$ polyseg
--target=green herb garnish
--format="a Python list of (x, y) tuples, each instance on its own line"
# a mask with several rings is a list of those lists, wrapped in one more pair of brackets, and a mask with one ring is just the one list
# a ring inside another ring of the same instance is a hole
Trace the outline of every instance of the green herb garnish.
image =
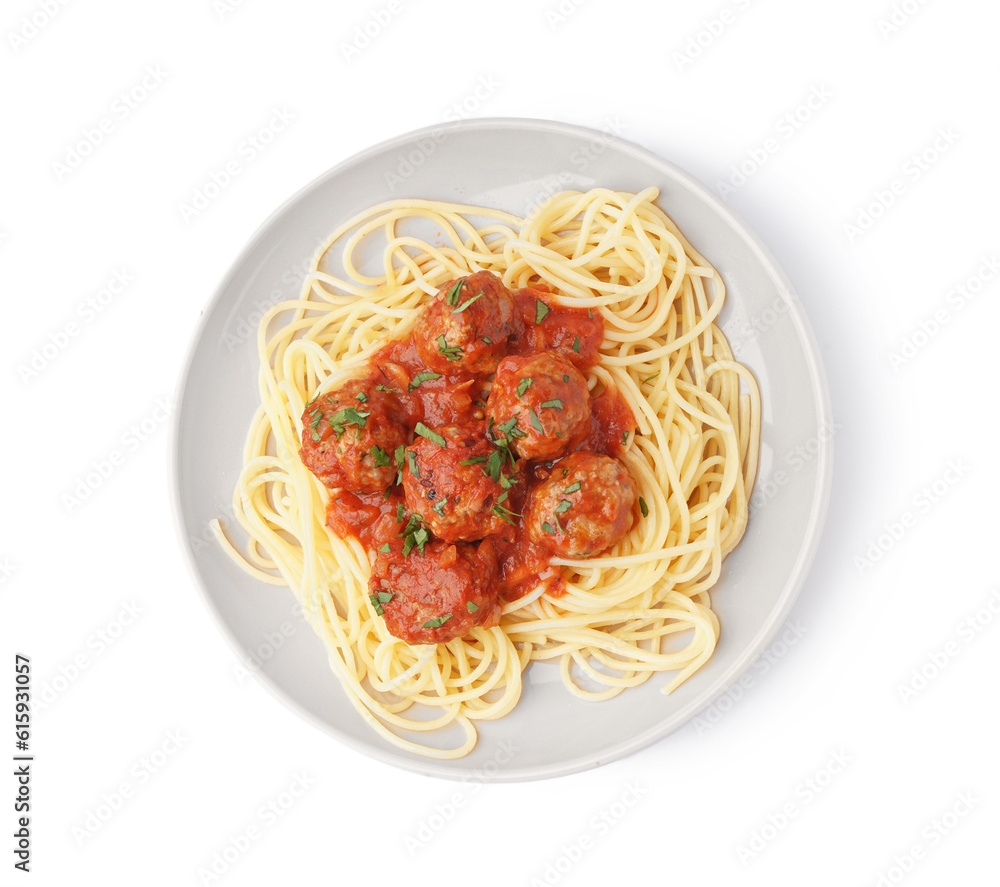
[[(429, 440), (443, 448), (447, 448), (447, 443), (444, 437), (440, 434), (427, 427), (424, 423), (418, 422), (413, 430), (416, 434)], [(412, 471), (412, 463), (411, 468)]]
[(540, 325), (551, 310), (547, 304), (540, 299), (536, 299), (536, 312), (535, 323)]
[(457, 305), (459, 294), (465, 282), (465, 277), (456, 281), (449, 290), (446, 297), (446, 303), (451, 306)]
[(450, 613), (443, 616), (437, 617), (424, 623), (422, 627), (431, 629), (440, 627), (451, 618), (453, 614)]
[(444, 355), (448, 361), (453, 361), (460, 360), (463, 354), (463, 350), (457, 346), (448, 346), (443, 333), (437, 339), (440, 353)]
[(420, 372), (414, 376), (413, 380), (409, 384), (408, 391), (412, 392), (424, 382), (431, 381), (441, 378), (441, 374), (430, 372)]
[(468, 299), (452, 311), (453, 314), (461, 313), (484, 295), (484, 293), (480, 293)]

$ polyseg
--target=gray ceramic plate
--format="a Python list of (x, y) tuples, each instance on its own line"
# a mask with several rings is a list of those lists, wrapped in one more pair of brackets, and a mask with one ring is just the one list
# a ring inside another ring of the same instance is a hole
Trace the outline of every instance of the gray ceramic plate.
[[(782, 624), (805, 579), (821, 531), (831, 478), (830, 407), (817, 349), (798, 300), (765, 248), (711, 193), (680, 170), (642, 148), (589, 129), (547, 121), (498, 119), (466, 122), (413, 132), (372, 148), (335, 167), (281, 206), (256, 234), (221, 285), (203, 319), (181, 383), (175, 434), (175, 487), (179, 526), (199, 583), (242, 662), (292, 708), (346, 744), (385, 762), (434, 776), (512, 781), (556, 776), (597, 766), (657, 742), (705, 709), (753, 663)], [(723, 626), (720, 643), (710, 663), (671, 696), (662, 695), (658, 677), (607, 702), (585, 703), (566, 694), (554, 665), (539, 662), (528, 667), (522, 700), (509, 717), (481, 725), (479, 747), (463, 760), (438, 762), (398, 750), (373, 733), (351, 705), (329, 667), (322, 643), (295, 613), (291, 592), (250, 579), (212, 542), (207, 523), (218, 516), (226, 523), (246, 429), (258, 402), (255, 326), (263, 311), (277, 300), (295, 296), (314, 248), (337, 224), (376, 202), (406, 195), (490, 206), (521, 214), (556, 190), (605, 187), (636, 192), (653, 184), (661, 190), (660, 204), (725, 278), (730, 291), (722, 323), (740, 359), (755, 371), (764, 396), (760, 471), (748, 533), (727, 561), (712, 600)]]

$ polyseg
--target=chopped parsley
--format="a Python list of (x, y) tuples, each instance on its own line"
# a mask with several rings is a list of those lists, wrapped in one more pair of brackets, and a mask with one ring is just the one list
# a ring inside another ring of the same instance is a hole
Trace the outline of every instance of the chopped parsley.
[(402, 523), (403, 519), (405, 516), (405, 508), (403, 502), (397, 502), (396, 521), (398, 523)]
[(353, 408), (345, 408), (331, 415), (328, 419), (328, 423), (330, 427), (338, 436), (342, 435), (347, 425), (353, 424), (361, 427), (365, 426), (367, 417), (372, 414), (369, 412), (360, 412)]
[(448, 496), (446, 496), (440, 499), (432, 506), (432, 510), (440, 516), (443, 517), (443, 510), (446, 505), (448, 500)]
[(448, 361), (453, 361), (460, 360), (463, 354), (463, 350), (457, 346), (448, 346), (444, 335), (442, 334), (437, 337), (437, 343), (439, 348), (439, 352), (443, 354)]
[(511, 517), (519, 517), (523, 516), (506, 508), (499, 504), (493, 506), (492, 511), (503, 520), (515, 526), (515, 524)]
[(555, 509), (555, 514), (561, 514), (567, 511), (572, 505), (571, 501), (564, 499), (559, 504)]
[(524, 394), (533, 383), (533, 377), (526, 377), (521, 379), (517, 387), (516, 391), (518, 398), (523, 397)]
[(551, 310), (547, 304), (540, 299), (536, 299), (536, 311), (535, 324), (541, 324), (550, 311)]
[(362, 403), (366, 402), (368, 400), (368, 396), (365, 392), (360, 392), (355, 396), (355, 400), (356, 400)]
[(581, 483), (578, 481), (567, 487), (564, 491), (565, 494), (570, 494), (577, 491), (581, 490)]
[(533, 409), (529, 408), (530, 420), (532, 426), (540, 433), (544, 433), (544, 430), (542, 426), (539, 418)]
[(405, 447), (404, 445), (399, 445), (394, 452), (394, 458), (397, 469), (397, 475), (396, 484), (401, 483), (403, 470)]
[(639, 497), (640, 510), (643, 517), (648, 517), (649, 511), (648, 505), (642, 497)]
[(577, 334), (573, 343), (572, 349), (577, 353), (580, 353), (580, 339), (579, 334)]
[(467, 466), (486, 462), (488, 457), (484, 454), (482, 455), (476, 456), (466, 460), (460, 461), (460, 466)]
[(564, 408), (564, 402), (560, 399), (551, 399), (553, 400), (546, 401), (541, 404), (541, 408), (545, 408), (563, 410)]
[(460, 292), (465, 282), (465, 277), (456, 281), (449, 290), (446, 296), (446, 303), (451, 306), (457, 305)]
[(416, 455), (412, 450), (407, 450), (406, 454), (408, 458), (409, 466), (410, 470), (414, 477), (419, 479), (420, 477), (419, 471), (416, 459)]
[(450, 613), (445, 615), (434, 618), (424, 623), (422, 627), (431, 629), (440, 627), (451, 618), (453, 614)]
[(483, 342), (489, 345), (492, 345), (493, 343), (492, 339), (486, 336), (484, 336), (480, 338)]
[(413, 513), (403, 530), (398, 536), (403, 538), (403, 547), (402, 552), (404, 557), (409, 555), (415, 545), (423, 555), (424, 547), (429, 540), (429, 534), (428, 529), (424, 528), (421, 515)]
[(391, 466), (391, 461), (386, 451), (377, 445), (372, 448), (371, 453), (377, 467)]
[(430, 372), (420, 372), (415, 375), (413, 379), (409, 384), (408, 391), (412, 392), (424, 382), (431, 381), (441, 378), (441, 374)]
[(623, 432), (622, 445), (626, 445), (628, 440), (629, 434), (630, 432), (627, 430)]
[(555, 531), (553, 527), (547, 522), (543, 522), (542, 526), (542, 530), (548, 534), (554, 535)]
[(382, 391), (390, 393), (396, 393), (395, 389), (381, 384), (376, 384), (376, 390)]
[(476, 613), (480, 607), (471, 600), (466, 602), (466, 608), (469, 613)]
[[(418, 435), (435, 443), (442, 448), (447, 448), (447, 443), (444, 437), (440, 434), (427, 427), (424, 423), (418, 422), (413, 431)], [(411, 462), (411, 470), (413, 470), (413, 466)], [(414, 474), (419, 477), (415, 470)]]
[(455, 314), (464, 312), (470, 306), (484, 295), (482, 292), (468, 299), (459, 306), (453, 309), (452, 313)]
[(382, 605), (388, 603), (392, 600), (394, 593), (390, 592), (373, 592), (368, 594), (375, 611), (378, 615), (384, 615), (384, 610)]
[(386, 554), (390, 552), (390, 543), (385, 543), (378, 549), (380, 553)]

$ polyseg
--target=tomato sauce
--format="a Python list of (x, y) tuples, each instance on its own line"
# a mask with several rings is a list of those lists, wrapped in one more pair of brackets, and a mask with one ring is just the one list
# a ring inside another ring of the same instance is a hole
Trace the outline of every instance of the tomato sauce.
[[(475, 374), (459, 369), (441, 373), (432, 372), (421, 359), (412, 338), (387, 342), (370, 360), (369, 378), (393, 391), (401, 401), (410, 431), (420, 421), (431, 429), (483, 420), (492, 375)], [(519, 290), (513, 294), (516, 311), (514, 330), (507, 343), (506, 354), (527, 355), (535, 352), (559, 350), (581, 371), (597, 365), (604, 334), (604, 321), (598, 310), (559, 306), (544, 286)], [(333, 492), (327, 506), (327, 524), (340, 537), (355, 537), (372, 553), (399, 550), (409, 516), (400, 484), (395, 484), (385, 493), (356, 493), (341, 489)], [(556, 568), (550, 566), (551, 551), (527, 537), (521, 516), (522, 490), (514, 489), (508, 503), (511, 526), (504, 534), (486, 536), (496, 550), (500, 574), (500, 599), (513, 602), (542, 584), (551, 596), (565, 593), (565, 585)], [(591, 399), (590, 430), (585, 440), (575, 448), (618, 457), (635, 427), (635, 418), (619, 392), (607, 388)], [(521, 460), (523, 475), (531, 483), (546, 478), (550, 463)]]

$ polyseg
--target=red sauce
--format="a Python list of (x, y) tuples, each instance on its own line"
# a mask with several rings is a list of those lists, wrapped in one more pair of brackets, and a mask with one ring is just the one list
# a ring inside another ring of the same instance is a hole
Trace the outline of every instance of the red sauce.
[[(371, 358), (367, 378), (371, 383), (391, 390), (400, 401), (411, 437), (418, 421), (431, 429), (482, 421), (492, 374), (475, 374), (458, 368), (438, 373), (427, 368), (411, 339), (388, 342)], [(597, 364), (605, 326), (599, 311), (559, 306), (544, 286), (514, 292), (513, 332), (507, 342), (506, 353), (516, 355), (559, 350), (581, 371)], [(410, 517), (401, 486), (397, 481), (387, 493), (359, 493), (335, 489), (327, 505), (327, 524), (338, 536), (358, 538), (374, 559), (379, 553), (391, 557), (402, 554), (404, 528)], [(550, 562), (552, 551), (528, 538), (521, 515), (523, 486), (518, 480), (506, 502), (512, 526), (504, 526), (504, 533), (487, 535), (484, 544), (492, 545), (496, 552), (501, 600), (515, 600), (542, 584), (551, 596), (565, 593), (565, 584)], [(635, 418), (618, 391), (608, 388), (590, 399), (590, 433), (576, 448), (611, 456), (621, 455), (627, 436), (634, 432)], [(548, 476), (550, 463), (521, 459), (518, 463), (521, 475), (530, 487)]]
[[(524, 288), (514, 294), (515, 305), (522, 321), (508, 345), (508, 354), (523, 354), (560, 348), (580, 370), (584, 370), (597, 364), (599, 360), (599, 349), (604, 337), (604, 323), (599, 311), (562, 306), (555, 303), (550, 293), (540, 288)], [(540, 301), (545, 307), (539, 309)]]
[(628, 439), (634, 432), (636, 424), (631, 409), (617, 389), (606, 389), (591, 399), (591, 427), (589, 436), (578, 449), (585, 449), (609, 456), (620, 456), (624, 450)]

